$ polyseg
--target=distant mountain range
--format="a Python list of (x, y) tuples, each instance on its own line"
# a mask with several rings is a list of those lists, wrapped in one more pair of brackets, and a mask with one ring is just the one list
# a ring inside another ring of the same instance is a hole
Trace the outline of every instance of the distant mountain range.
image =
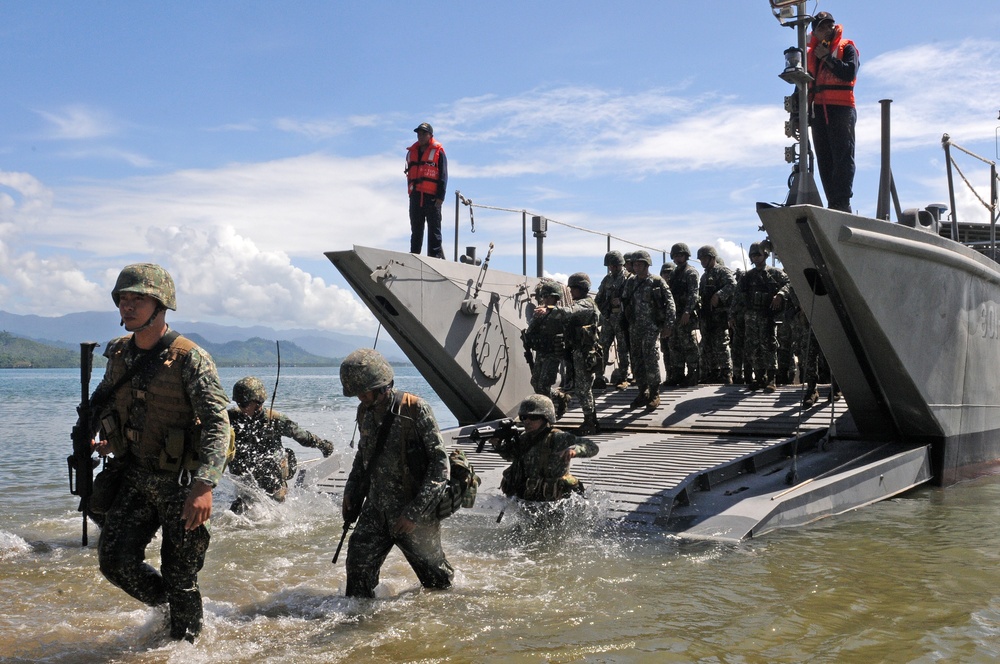
[[(221, 366), (273, 366), (277, 359), (275, 340), (280, 342), (282, 365), (334, 365), (353, 350), (362, 347), (371, 347), (373, 339), (327, 331), (303, 329), (277, 330), (264, 326), (243, 327), (181, 321), (170, 322), (170, 326), (205, 348)], [(119, 326), (120, 318), (116, 312), (84, 312), (55, 317), (16, 314), (0, 311), (0, 331), (59, 349), (78, 351), (80, 341), (96, 341), (102, 344), (126, 332)], [(380, 335), (378, 349), (391, 361), (406, 361), (405, 354), (385, 335)]]

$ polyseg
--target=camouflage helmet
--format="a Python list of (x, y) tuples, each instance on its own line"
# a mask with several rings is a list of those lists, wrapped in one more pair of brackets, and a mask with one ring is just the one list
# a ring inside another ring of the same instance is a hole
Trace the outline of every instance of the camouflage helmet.
[(149, 296), (157, 300), (160, 304), (168, 309), (176, 311), (176, 295), (174, 282), (168, 272), (159, 265), (146, 263), (128, 265), (119, 273), (112, 295), (115, 306), (119, 306), (121, 292), (133, 292)]
[(635, 252), (627, 252), (623, 255), (623, 259), (625, 263), (630, 263), (634, 262), (635, 254)]
[(639, 250), (632, 254), (633, 258), (633, 262), (645, 262), (647, 266), (652, 266), (652, 261), (648, 252), (644, 250)]
[(699, 260), (703, 258), (714, 258), (718, 259), (718, 254), (716, 249), (711, 245), (704, 245), (698, 249), (697, 256)]
[(340, 378), (342, 383), (344, 396), (358, 396), (365, 392), (377, 390), (393, 383), (394, 379), (394, 372), (391, 366), (379, 352), (373, 349), (364, 348), (352, 352), (345, 358), (340, 367)]
[(662, 265), (660, 271), (660, 275), (668, 274), (676, 268), (676, 264), (672, 262), (667, 262)]
[(556, 420), (555, 408), (551, 399), (545, 395), (533, 394), (522, 401), (519, 407), (518, 416), (522, 419), (531, 416), (541, 416), (551, 425), (555, 424)]
[(606, 253), (604, 259), (604, 266), (623, 265), (625, 260), (621, 252), (613, 250)]
[(750, 245), (748, 252), (748, 257), (756, 253), (761, 253), (766, 259), (770, 253), (769, 245), (764, 242), (755, 242)]
[(267, 396), (267, 392), (265, 387), (261, 380), (252, 376), (248, 376), (237, 381), (233, 388), (233, 401), (240, 405), (255, 401), (261, 404), (265, 403)]
[(571, 288), (578, 287), (588, 291), (591, 286), (590, 276), (582, 272), (578, 272), (568, 276), (568, 286)]
[(554, 296), (559, 299), (562, 299), (563, 292), (562, 285), (550, 279), (542, 279), (535, 288), (535, 296), (538, 298), (543, 298), (547, 296)]
[(689, 247), (684, 243), (677, 243), (672, 246), (670, 253), (671, 259), (675, 256), (683, 254), (690, 258), (691, 254)]

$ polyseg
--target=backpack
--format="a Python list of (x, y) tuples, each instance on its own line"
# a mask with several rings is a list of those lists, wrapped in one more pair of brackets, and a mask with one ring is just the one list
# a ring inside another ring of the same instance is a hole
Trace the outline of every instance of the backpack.
[(474, 506), (477, 493), (477, 489), (481, 482), (481, 478), (476, 474), (473, 467), (469, 462), (464, 452), (456, 448), (449, 453), (450, 472), (450, 478), (436, 507), (435, 514), (438, 519), (442, 519), (452, 515), (460, 508), (470, 508)]
[[(481, 479), (475, 472), (464, 452), (456, 448), (449, 453), (449, 462), (450, 468), (449, 479), (437, 503), (430, 508), (436, 519), (443, 519), (455, 513), (460, 508), (470, 508), (474, 506), (478, 487), (481, 483)], [(411, 444), (413, 436), (409, 423), (415, 419), (417, 403), (415, 395), (403, 392), (400, 396), (399, 413), (404, 416), (404, 435), (407, 441), (407, 466), (411, 473), (422, 481), (427, 462), (422, 449), (418, 446)]]

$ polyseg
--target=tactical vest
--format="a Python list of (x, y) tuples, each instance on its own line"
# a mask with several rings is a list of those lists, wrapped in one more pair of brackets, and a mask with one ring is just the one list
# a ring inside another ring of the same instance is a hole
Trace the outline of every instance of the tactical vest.
[(749, 308), (770, 312), (771, 304), (780, 287), (770, 276), (765, 268), (752, 268), (744, 277), (742, 284), (746, 299), (746, 303)]
[(693, 267), (687, 265), (682, 269), (676, 268), (671, 272), (668, 284), (671, 292), (678, 315), (687, 310), (691, 301), (694, 299), (695, 292), (691, 287), (688, 275), (692, 272), (696, 273)]
[[(107, 432), (116, 457), (128, 453), (143, 467), (152, 470), (177, 471), (181, 469), (194, 470), (201, 464), (197, 451), (202, 428), (183, 388), (182, 372), (185, 361), (197, 344), (179, 335), (151, 366), (141, 373), (153, 372), (145, 389), (136, 389), (128, 382), (120, 388), (114, 396), (114, 413), (119, 432)], [(128, 345), (126, 341), (109, 357), (111, 382), (117, 382), (127, 370), (123, 357)], [(141, 430), (127, 426), (130, 408), (136, 399), (146, 403), (145, 423)]]
[(565, 340), (563, 334), (564, 327), (562, 323), (547, 315), (532, 319), (525, 333), (525, 337), (530, 349), (547, 354), (560, 353), (565, 350)]

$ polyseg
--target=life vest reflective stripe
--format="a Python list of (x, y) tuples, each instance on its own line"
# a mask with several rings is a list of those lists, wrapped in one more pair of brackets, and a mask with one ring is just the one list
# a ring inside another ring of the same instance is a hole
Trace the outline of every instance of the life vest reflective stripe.
[[(810, 86), (810, 94), (812, 102), (817, 105), (855, 106), (854, 88), (856, 81), (856, 77), (850, 81), (846, 81), (834, 75), (829, 67), (820, 62), (814, 55), (814, 49), (818, 42), (814, 36), (810, 45), (808, 57), (808, 68), (815, 80)], [(848, 39), (839, 38), (834, 40), (831, 46), (831, 53), (838, 59), (843, 59), (845, 47), (849, 44), (857, 50), (854, 42)]]
[(406, 172), (407, 176), (409, 193), (419, 192), (433, 195), (437, 194), (440, 181), (440, 164), (443, 148), (440, 143), (432, 139), (421, 156), (419, 143), (415, 143), (408, 148)]

